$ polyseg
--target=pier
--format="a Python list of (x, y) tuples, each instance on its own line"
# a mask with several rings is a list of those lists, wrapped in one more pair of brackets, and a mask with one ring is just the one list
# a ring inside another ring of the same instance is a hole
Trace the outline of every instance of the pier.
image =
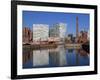
[(78, 43), (71, 44), (69, 43), (70, 44), (65, 44), (65, 47), (68, 48), (78, 49), (82, 48), (82, 45)]

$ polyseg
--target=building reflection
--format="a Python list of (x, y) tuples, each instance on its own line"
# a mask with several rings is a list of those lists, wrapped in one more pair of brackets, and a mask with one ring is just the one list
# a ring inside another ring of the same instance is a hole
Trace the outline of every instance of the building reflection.
[(89, 58), (88, 54), (85, 50), (81, 49), (77, 49), (75, 50), (76, 56), (76, 65), (84, 65), (88, 64), (89, 66)]
[(48, 65), (49, 63), (49, 51), (47, 50), (33, 50), (33, 66), (39, 66)]
[(79, 56), (77, 48), (75, 51), (76, 55), (76, 65), (79, 65)]
[(23, 62), (23, 67), (26, 67), (30, 65), (25, 65), (26, 63), (34, 61), (33, 60), (33, 54), (32, 50), (28, 49), (23, 49), (23, 58), (22, 56)]
[(33, 53), (33, 67), (38, 66), (45, 66), (49, 65), (54, 66), (62, 66), (66, 65), (66, 56), (64, 46), (59, 46), (59, 47), (55, 49), (41, 50), (34, 50)]
[(85, 51), (81, 49), (67, 49), (63, 46), (65, 45), (60, 45), (56, 48), (46, 49), (41, 49), (35, 50), (27, 49), (29, 50), (25, 49), (23, 50), (23, 66), (25, 66), (24, 64), (29, 65), (28, 63), (31, 62), (30, 65), (30, 66), (27, 66), (25, 68), (40, 67), (54, 67), (69, 66), (78, 66), (85, 65), (89, 65), (89, 56), (88, 56), (89, 54)]
[(89, 60), (88, 53), (85, 51), (81, 49), (77, 49), (73, 50), (74, 49), (70, 49), (66, 51), (67, 58), (68, 66), (78, 66), (85, 65), (89, 65)]
[(66, 65), (66, 61), (67, 63), (66, 59), (66, 55), (64, 46), (60, 45), (60, 47), (59, 45), (57, 49), (54, 49), (50, 50), (49, 57), (50, 57), (50, 61), (53, 66), (55, 65), (56, 66), (62, 66)]

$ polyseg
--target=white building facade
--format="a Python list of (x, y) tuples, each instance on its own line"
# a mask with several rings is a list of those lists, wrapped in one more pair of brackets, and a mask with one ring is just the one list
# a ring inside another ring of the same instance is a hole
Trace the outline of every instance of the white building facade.
[(48, 40), (49, 34), (49, 25), (43, 24), (33, 24), (33, 41), (43, 41)]
[(67, 25), (68, 24), (62, 23), (57, 23), (59, 24), (54, 24), (52, 28), (51, 27), (50, 31), (49, 35), (50, 33), (50, 37), (59, 37), (59, 39), (64, 39), (66, 37)]
[(66, 34), (66, 30), (67, 24), (61, 23), (58, 24), (59, 28), (59, 34), (60, 38), (65, 38)]

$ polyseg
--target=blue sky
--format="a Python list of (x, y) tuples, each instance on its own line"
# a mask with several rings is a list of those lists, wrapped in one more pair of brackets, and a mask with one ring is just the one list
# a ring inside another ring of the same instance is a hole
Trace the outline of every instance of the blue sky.
[(54, 12), (46, 12), (32, 11), (23, 11), (23, 27), (30, 27), (32, 30), (32, 25), (35, 24), (48, 24), (50, 28), (51, 27), (52, 27), (53, 24), (60, 23), (60, 22), (68, 24), (67, 25), (67, 34), (70, 34), (71, 33), (75, 35), (76, 33), (76, 18), (78, 15), (79, 23), (79, 31), (83, 30), (84, 28), (87, 32), (89, 29), (90, 23), (89, 25), (90, 18), (89, 14), (75, 13), (68, 13)]

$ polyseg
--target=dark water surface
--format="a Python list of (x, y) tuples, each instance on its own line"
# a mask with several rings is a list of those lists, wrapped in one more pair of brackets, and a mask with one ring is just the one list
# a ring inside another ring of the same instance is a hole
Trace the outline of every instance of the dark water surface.
[(88, 53), (85, 53), (87, 52), (81, 49), (70, 49), (66, 48), (62, 45), (60, 45), (56, 48), (48, 49), (40, 49), (36, 50), (28, 49), (23, 49), (23, 68), (36, 68), (51, 67), (63, 67), (67, 66), (65, 67), (70, 66), (88, 66), (89, 64), (90, 58)]

